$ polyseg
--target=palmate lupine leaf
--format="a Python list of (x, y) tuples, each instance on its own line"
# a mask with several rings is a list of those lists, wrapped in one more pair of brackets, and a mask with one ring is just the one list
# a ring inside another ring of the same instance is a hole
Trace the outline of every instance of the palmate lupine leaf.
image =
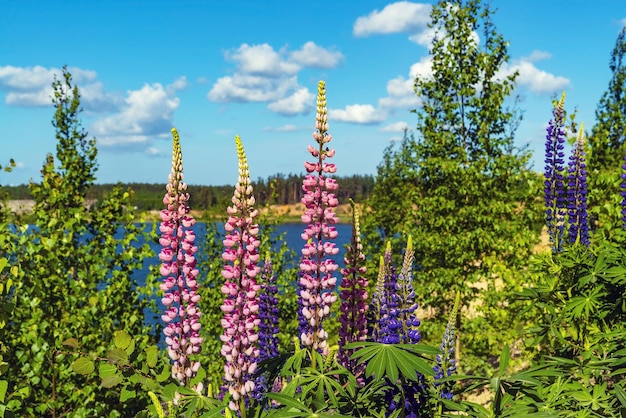
[[(428, 377), (434, 375), (432, 368), (425, 360), (417, 355), (414, 346), (408, 347), (404, 345), (385, 344), (370, 342), (360, 342), (358, 343), (348, 344), (346, 348), (358, 350), (351, 356), (351, 359), (358, 359), (359, 362), (367, 363), (365, 375), (377, 378), (387, 378), (392, 382), (396, 382), (401, 375), (407, 380), (414, 381), (419, 379), (417, 372)], [(431, 352), (428, 348), (425, 351)], [(435, 353), (439, 352), (435, 349)]]

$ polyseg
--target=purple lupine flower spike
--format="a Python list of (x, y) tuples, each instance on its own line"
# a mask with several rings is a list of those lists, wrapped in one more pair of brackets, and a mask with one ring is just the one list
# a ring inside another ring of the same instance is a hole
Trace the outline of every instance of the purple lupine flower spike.
[(453, 399), (452, 388), (455, 382), (451, 381), (441, 382), (445, 377), (449, 377), (456, 371), (456, 363), (454, 358), (455, 336), (455, 325), (460, 303), (460, 294), (457, 294), (454, 306), (449, 318), (440, 347), (440, 353), (436, 357), (436, 364), (433, 368), (435, 374), (434, 378), (435, 380), (434, 384), (441, 399)]
[(261, 287), (259, 299), (259, 307), (258, 316), (260, 320), (259, 327), (259, 346), (260, 352), (259, 357), (259, 361), (278, 356), (278, 334), (279, 316), (276, 279), (273, 269), (269, 253), (267, 253), (263, 268), (261, 272)]
[(367, 340), (367, 324), (366, 317), (368, 293), (367, 294), (368, 280), (363, 276), (366, 272), (365, 259), (362, 249), (358, 209), (352, 200), (350, 200), (353, 212), (353, 229), (351, 242), (344, 259), (346, 267), (341, 270), (342, 278), (340, 295), (341, 303), (339, 320), (340, 324), (339, 335), (339, 350), (337, 358), (338, 362), (356, 375), (360, 374), (363, 370), (365, 365), (350, 359), (352, 351), (344, 349), (345, 345), (352, 342), (363, 341)]
[(391, 246), (389, 242), (383, 257), (384, 263), (384, 272), (382, 293), (380, 296), (380, 308), (379, 331), (378, 342), (386, 344), (397, 344), (401, 342), (401, 335), (403, 331), (403, 325), (401, 321), (401, 301), (399, 293), (397, 268), (393, 264)]
[(553, 252), (561, 251), (564, 228), (565, 208), (564, 177), (563, 176), (564, 169), (565, 119), (564, 100), (565, 102), (565, 92), (562, 97), (556, 104), (553, 111), (553, 118), (549, 123), (547, 130), (546, 140), (545, 167), (545, 179), (544, 188), (546, 212), (546, 223), (551, 242)]
[(225, 262), (222, 272), (225, 282), (221, 289), (225, 297), (221, 310), (225, 313), (222, 322), (224, 333), (220, 338), (223, 343), (221, 353), (225, 358), (225, 385), (233, 400), (229, 404), (230, 410), (241, 411), (240, 407), (254, 389), (255, 383), (253, 377), (259, 355), (257, 328), (259, 324), (258, 312), (259, 306), (258, 294), (260, 287), (255, 280), (261, 268), (257, 266), (259, 257), (258, 250), (260, 243), (258, 238), (259, 228), (255, 222), (258, 212), (254, 207), (255, 200), (252, 194), (249, 171), (244, 149), (238, 135), (235, 139), (237, 148), (239, 167), (239, 176), (232, 200), (233, 205), (227, 208), (229, 219), (225, 224), (226, 236), (224, 240), (225, 249), (222, 257)]
[(320, 80), (318, 87), (316, 131), (312, 134), (317, 143), (317, 149), (309, 144), (308, 151), (318, 160), (304, 163), (307, 174), (303, 181), (304, 196), (302, 202), (306, 208), (302, 216), (302, 221), (308, 224), (301, 236), (306, 243), (302, 251), (302, 259), (300, 264), (301, 276), (299, 280), (299, 300), (302, 317), (307, 321), (300, 336), (303, 346), (318, 350), (325, 354), (328, 353), (327, 333), (322, 326), (323, 320), (330, 315), (330, 308), (338, 296), (333, 292), (337, 279), (333, 274), (339, 266), (329, 257), (338, 253), (335, 243), (330, 242), (338, 236), (334, 225), (339, 221), (333, 209), (339, 204), (334, 192), (338, 187), (336, 180), (326, 176), (336, 172), (336, 165), (323, 161), (334, 156), (336, 150), (326, 147), (332, 138), (328, 131), (325, 89), (325, 83)]
[(405, 252), (402, 269), (398, 277), (398, 286), (401, 297), (401, 320), (403, 327), (401, 342), (409, 344), (413, 344), (418, 343), (421, 339), (421, 335), (418, 329), (420, 322), (416, 315), (418, 305), (415, 300), (416, 295), (413, 286), (412, 269), (414, 258), (414, 250), (412, 244), (412, 238), (409, 236)]
[(622, 224), (623, 228), (626, 228), (626, 155), (624, 158), (625, 163), (622, 166), (622, 172), (621, 177), (622, 181), (620, 185), (621, 191), (622, 202), (621, 203), (622, 208), (621, 212)]
[(201, 314), (196, 305), (199, 300), (196, 263), (195, 254), (197, 250), (194, 231), (191, 229), (196, 222), (189, 212), (187, 187), (183, 180), (183, 169), (180, 139), (176, 129), (172, 129), (173, 143), (172, 169), (163, 202), (167, 207), (160, 212), (161, 221), (160, 226), (161, 237), (159, 241), (162, 247), (159, 256), (161, 263), (160, 272), (164, 278), (159, 288), (165, 292), (162, 302), (166, 309), (161, 318), (166, 324), (164, 331), (169, 356), (173, 360), (172, 375), (182, 385), (186, 385), (195, 375), (201, 363), (191, 361), (190, 356), (200, 353), (203, 339), (199, 336), (200, 324), (199, 319)]
[[(277, 357), (279, 353), (278, 348), (279, 316), (276, 279), (272, 265), (269, 252), (266, 255), (264, 264), (261, 273), (258, 317), (260, 322), (258, 329), (259, 361)], [(272, 389), (269, 384), (267, 373), (257, 376), (255, 383), (255, 388), (252, 396), (258, 401), (263, 401), (265, 393)]]
[[(380, 342), (380, 329), (381, 307), (383, 302), (384, 288), (384, 280), (386, 276), (386, 267), (384, 257), (380, 255), (379, 262), (379, 267), (376, 284), (373, 292), (367, 313), (368, 333), (368, 341)], [(387, 243), (387, 248), (390, 252), (390, 243)]]
[(585, 143), (584, 132), (584, 124), (581, 123), (579, 134), (578, 134), (568, 166), (568, 178), (567, 197), (568, 219), (569, 226), (568, 237), (568, 241), (573, 244), (579, 242), (589, 247), (589, 227), (587, 205), (587, 180), (586, 161), (584, 147)]

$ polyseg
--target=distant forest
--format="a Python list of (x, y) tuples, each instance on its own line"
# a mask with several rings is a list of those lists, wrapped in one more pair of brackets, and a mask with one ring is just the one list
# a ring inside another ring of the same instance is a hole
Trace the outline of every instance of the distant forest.
[[(302, 175), (288, 174), (290, 175), (278, 174), (271, 176), (266, 180), (260, 179), (253, 183), (255, 198), (259, 206), (277, 204), (281, 205), (299, 203), (302, 197)], [(193, 210), (205, 210), (230, 204), (234, 186), (230, 185), (215, 186), (193, 185), (188, 185), (188, 190), (190, 194), (190, 205)], [(363, 202), (373, 191), (375, 180), (373, 175), (353, 175), (355, 176), (335, 177), (340, 187), (335, 194), (341, 202), (348, 202), (348, 197), (358, 202)], [(132, 183), (124, 185), (131, 188), (134, 192), (132, 200), (138, 210), (157, 210), (163, 207), (162, 199), (165, 193), (165, 184)], [(27, 184), (17, 186), (2, 186), (2, 190), (9, 200), (28, 200), (32, 198)], [(115, 185), (111, 184), (94, 184), (88, 192), (87, 199), (93, 199), (98, 200), (107, 194)]]

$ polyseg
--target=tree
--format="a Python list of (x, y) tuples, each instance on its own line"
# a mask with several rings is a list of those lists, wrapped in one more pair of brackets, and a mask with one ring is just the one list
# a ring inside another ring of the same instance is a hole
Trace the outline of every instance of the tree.
[(626, 51), (626, 27), (624, 27), (617, 38), (615, 46), (611, 54), (609, 65), (612, 75), (609, 85), (599, 102), (595, 113), (596, 117), (596, 123), (593, 127), (589, 140), (592, 150), (589, 163), (591, 170), (603, 170), (618, 171), (624, 156), (624, 144), (626, 140), (626, 62), (624, 62)]
[(57, 145), (56, 159), (48, 154), (43, 167), (41, 183), (31, 183), (30, 187), (35, 201), (33, 227), (20, 227), (16, 249), (9, 257), (18, 261), (25, 277), (12, 290), (10, 297), (15, 308), (11, 321), (6, 328), (7, 344), (12, 348), (9, 359), (10, 370), (8, 374), (10, 393), (8, 407), (20, 416), (84, 416), (95, 413), (105, 417), (114, 410), (125, 415), (142, 408), (145, 400), (119, 405), (119, 390), (99, 388), (72, 372), (72, 361), (77, 351), (88, 351), (104, 357), (117, 329), (144, 335), (143, 344), (152, 340), (150, 328), (144, 325), (144, 311), (150, 304), (138, 283), (139, 277), (132, 272), (141, 269), (143, 259), (151, 253), (140, 225), (136, 225), (134, 214), (128, 208), (131, 191), (117, 187), (94, 206), (85, 200), (87, 191), (95, 179), (96, 157), (95, 139), (88, 139), (78, 117), (81, 110), (79, 90), (72, 83), (71, 74), (64, 67), (61, 80), (53, 81), (55, 116), (53, 124), (56, 131)]
[[(423, 321), (422, 328), (427, 337), (435, 329), (443, 328), (447, 314), (453, 307), (455, 294), (461, 292), (463, 307), (478, 311), (462, 325), (458, 316), (457, 327), (464, 340), (462, 346), (479, 358), (499, 351), (503, 330), (510, 330), (514, 316), (502, 309), (520, 277), (515, 269), (527, 256), (536, 240), (542, 217), (534, 206), (540, 181), (527, 167), (529, 153), (514, 146), (514, 132), (521, 118), (514, 105), (507, 107), (507, 99), (513, 92), (516, 74), (501, 76), (501, 69), (508, 60), (507, 43), (491, 21), (492, 12), (487, 5), (481, 9), (479, 0), (441, 1), (432, 7), (430, 28), (436, 33), (431, 47), (432, 75), (415, 78), (415, 90), (423, 105), (417, 111), (417, 141), (406, 137), (399, 151), (387, 151), (384, 162), (379, 168), (375, 193), (372, 209), (386, 234), (412, 235), (418, 266), (415, 282), (422, 295), (422, 302), (436, 314)], [(400, 203), (385, 203), (381, 195), (401, 186)]]
[(591, 148), (588, 165), (590, 194), (589, 201), (591, 224), (592, 228), (603, 235), (608, 236), (614, 235), (613, 231), (621, 226), (620, 199), (618, 193), (620, 180), (621, 168), (626, 151), (626, 84), (626, 27), (621, 30), (617, 38), (615, 46), (612, 52), (609, 64), (612, 74), (608, 87), (599, 101), (596, 111), (596, 121), (587, 140)]

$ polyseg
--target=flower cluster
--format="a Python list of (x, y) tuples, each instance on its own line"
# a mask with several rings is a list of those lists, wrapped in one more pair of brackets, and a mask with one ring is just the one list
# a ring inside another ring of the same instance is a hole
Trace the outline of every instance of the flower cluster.
[(622, 208), (621, 212), (623, 228), (626, 228), (626, 157), (623, 158), (625, 162), (622, 166), (622, 173), (621, 175), (622, 181), (620, 185), (621, 189), (621, 194), (622, 200), (621, 204)]
[(336, 172), (336, 165), (323, 161), (334, 156), (336, 150), (326, 147), (332, 138), (328, 131), (325, 89), (325, 83), (321, 80), (318, 85), (316, 128), (313, 137), (317, 143), (317, 148), (309, 145), (308, 150), (316, 160), (315, 162), (305, 162), (306, 175), (303, 181), (304, 196), (302, 202), (306, 208), (301, 219), (307, 226), (301, 236), (306, 243), (303, 248), (300, 266), (301, 274), (299, 281), (299, 296), (300, 312), (306, 323), (301, 332), (302, 345), (327, 354), (328, 348), (327, 341), (328, 335), (322, 326), (322, 322), (330, 313), (330, 308), (338, 296), (333, 292), (337, 279), (332, 275), (339, 267), (330, 257), (338, 253), (335, 243), (329, 241), (337, 237), (337, 231), (333, 225), (339, 220), (333, 210), (339, 203), (333, 192), (338, 188), (336, 180), (326, 176)]
[(565, 112), (564, 108), (565, 94), (563, 94), (561, 98), (556, 104), (553, 110), (553, 118), (549, 123), (547, 130), (546, 141), (545, 164), (545, 179), (544, 188), (546, 212), (546, 222), (553, 251), (560, 251), (561, 247), (564, 228), (565, 204), (564, 181), (563, 173), (564, 169), (564, 164), (565, 130), (564, 126), (565, 120)]
[[(279, 354), (278, 348), (279, 316), (276, 279), (273, 269), (269, 253), (267, 253), (261, 273), (258, 317), (260, 322), (258, 327), (259, 361), (277, 357)], [(268, 384), (268, 374), (265, 373), (257, 377), (253, 397), (258, 401), (263, 401), (265, 393), (272, 389)], [(280, 383), (280, 379), (275, 380), (274, 384)]]
[(259, 308), (258, 312), (259, 324), (259, 346), (260, 352), (259, 357), (259, 361), (278, 356), (278, 335), (279, 316), (276, 279), (268, 252), (261, 274), (261, 288), (259, 298)]
[(412, 244), (412, 238), (409, 237), (406, 248), (402, 268), (397, 280), (397, 286), (400, 298), (400, 315), (399, 317), (403, 327), (401, 338), (401, 343), (413, 344), (418, 343), (421, 339), (421, 335), (418, 329), (421, 322), (416, 315), (416, 311), (418, 306), (415, 300), (415, 294), (412, 277), (412, 269), (414, 258), (414, 252)]
[(460, 294), (457, 294), (456, 300), (445, 330), (440, 347), (440, 353), (436, 357), (436, 364), (433, 368), (435, 375), (435, 384), (440, 398), (445, 399), (452, 399), (453, 395), (452, 393), (453, 381), (448, 381), (442, 382), (441, 380), (452, 375), (456, 370), (456, 362), (454, 358), (455, 336), (455, 325), (457, 318), (460, 302)]
[(344, 260), (346, 267), (341, 270), (342, 278), (340, 289), (341, 304), (340, 309), (339, 350), (337, 359), (339, 363), (356, 375), (363, 371), (364, 365), (350, 359), (352, 351), (344, 349), (345, 345), (352, 342), (365, 341), (367, 337), (367, 329), (366, 312), (368, 307), (367, 302), (368, 295), (367, 291), (368, 283), (367, 279), (363, 276), (366, 272), (365, 259), (362, 249), (358, 208), (351, 199), (350, 201), (353, 212), (353, 227), (351, 243), (347, 250)]
[(586, 161), (584, 147), (585, 142), (584, 137), (584, 124), (581, 124), (580, 130), (574, 145), (573, 152), (569, 159), (568, 171), (567, 203), (569, 228), (568, 235), (568, 239), (571, 244), (579, 242), (589, 247), (589, 227), (587, 205), (587, 180)]
[(391, 246), (388, 242), (383, 258), (383, 272), (379, 275), (383, 277), (382, 284), (382, 288), (377, 292), (379, 309), (379, 330), (377, 342), (388, 344), (397, 344), (401, 342), (401, 337), (403, 330), (403, 325), (400, 318), (401, 314), (400, 308), (401, 300), (398, 290), (398, 276), (396, 266), (393, 264)]
[(224, 314), (222, 321), (224, 333), (220, 338), (223, 343), (221, 353), (226, 359), (224, 380), (227, 389), (233, 400), (228, 406), (233, 410), (240, 410), (240, 405), (254, 389), (255, 384), (252, 376), (255, 372), (259, 355), (257, 328), (260, 322), (258, 316), (259, 304), (258, 295), (260, 288), (255, 279), (261, 269), (257, 265), (259, 257), (258, 250), (260, 243), (258, 238), (259, 228), (255, 222), (258, 212), (254, 207), (255, 200), (252, 194), (248, 165), (241, 140), (237, 135), (235, 139), (238, 154), (239, 176), (232, 200), (233, 205), (228, 207), (229, 220), (225, 223), (226, 236), (224, 240), (225, 249), (222, 257), (226, 263), (222, 271), (225, 282), (220, 290), (226, 297), (221, 307)]
[(172, 375), (181, 385), (185, 385), (196, 373), (200, 366), (199, 362), (192, 362), (189, 356), (200, 353), (203, 340), (199, 335), (200, 325), (199, 319), (201, 314), (196, 305), (199, 300), (195, 254), (198, 248), (194, 245), (195, 235), (192, 228), (196, 221), (189, 213), (187, 186), (183, 180), (183, 172), (182, 155), (179, 136), (176, 130), (172, 128), (173, 140), (173, 148), (172, 169), (163, 202), (167, 207), (160, 212), (161, 221), (159, 229), (161, 234), (159, 241), (162, 247), (159, 256), (161, 263), (160, 272), (164, 279), (160, 286), (165, 293), (162, 302), (166, 309), (161, 318), (166, 324), (164, 331), (169, 356), (173, 360)]

